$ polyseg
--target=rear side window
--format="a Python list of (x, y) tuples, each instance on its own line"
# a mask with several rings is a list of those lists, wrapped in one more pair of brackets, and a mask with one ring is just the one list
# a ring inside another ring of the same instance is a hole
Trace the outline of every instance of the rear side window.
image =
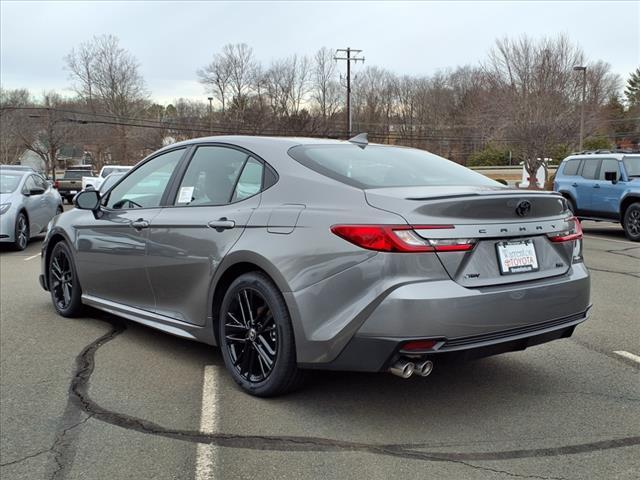
[(299, 145), (288, 150), (289, 155), (300, 163), (317, 172), (346, 184), (365, 189), (372, 188), (415, 186), (481, 186), (504, 187), (504, 186), (482, 175), (446, 159), (422, 150), (380, 145), (370, 145), (364, 148), (350, 144), (329, 144), (325, 145)]
[(230, 203), (240, 174), (245, 164), (250, 158), (248, 154), (242, 151), (231, 148), (218, 146), (200, 146), (196, 151), (191, 160), (181, 183), (175, 203), (177, 205), (222, 205)]
[(619, 179), (619, 168), (618, 161), (614, 159), (604, 159), (601, 166), (599, 176), (599, 180), (605, 180), (605, 172), (615, 172)]
[(264, 168), (262, 163), (252, 158), (249, 158), (246, 163), (236, 185), (232, 201), (238, 201), (252, 196), (259, 192), (262, 186), (263, 172)]
[(566, 162), (563, 168), (563, 174), (566, 175), (577, 175), (578, 169), (580, 164), (580, 160), (578, 159), (574, 159)]
[(596, 179), (597, 177), (598, 171), (601, 161), (602, 160), (596, 159), (589, 159), (584, 161), (582, 169), (581, 176), (586, 179)]

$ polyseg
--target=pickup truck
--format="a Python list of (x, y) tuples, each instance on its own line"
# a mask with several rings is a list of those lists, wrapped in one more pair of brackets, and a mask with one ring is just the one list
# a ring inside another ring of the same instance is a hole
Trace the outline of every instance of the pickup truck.
[(102, 167), (98, 176), (82, 176), (82, 189), (85, 189), (91, 185), (94, 189), (99, 190), (102, 183), (106, 178), (109, 175), (113, 173), (122, 173), (126, 172), (132, 168), (134, 168), (130, 166), (125, 166), (111, 165)]
[(90, 168), (82, 167), (69, 167), (64, 173), (63, 177), (55, 182), (54, 186), (58, 191), (62, 198), (70, 204), (73, 198), (78, 192), (82, 190), (82, 178), (88, 174), (91, 175), (95, 173)]

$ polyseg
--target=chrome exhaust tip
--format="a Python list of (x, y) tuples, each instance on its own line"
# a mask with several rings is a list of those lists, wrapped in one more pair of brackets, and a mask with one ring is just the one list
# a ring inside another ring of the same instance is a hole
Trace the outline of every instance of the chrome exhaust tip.
[(416, 364), (415, 363), (414, 373), (423, 377), (427, 377), (428, 376), (432, 373), (433, 369), (434, 366), (432, 361), (428, 360), (425, 360)]
[(415, 365), (414, 363), (404, 359), (399, 359), (394, 365), (389, 368), (389, 372), (393, 374), (401, 377), (405, 379), (409, 378), (414, 373)]

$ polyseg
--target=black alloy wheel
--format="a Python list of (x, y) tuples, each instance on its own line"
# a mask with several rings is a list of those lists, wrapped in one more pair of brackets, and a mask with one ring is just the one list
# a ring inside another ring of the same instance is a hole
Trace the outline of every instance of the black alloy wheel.
[(623, 226), (627, 238), (633, 241), (640, 241), (640, 203), (635, 203), (632, 204), (625, 210)]
[(48, 273), (49, 271), (49, 288), (54, 306), (57, 312), (61, 315), (67, 317), (74, 316), (80, 312), (81, 308), (81, 292), (71, 252), (68, 246), (63, 242), (59, 242), (54, 247), (50, 255)]
[(234, 367), (240, 375), (251, 382), (260, 382), (265, 380), (272, 371), (277, 357), (278, 343), (278, 336), (277, 329), (273, 315), (265, 298), (260, 292), (252, 288), (242, 288), (236, 294), (229, 306), (226, 315), (224, 328), (225, 332), (225, 342)]
[(17, 216), (16, 220), (15, 229), (14, 236), (15, 234), (14, 243), (15, 249), (20, 251), (24, 250), (27, 246), (29, 239), (29, 223), (27, 218), (24, 213), (20, 212)]
[(293, 390), (301, 383), (302, 373), (297, 367), (293, 329), (286, 304), (281, 293), (273, 282), (262, 272), (250, 272), (239, 276), (229, 286), (221, 303), (219, 313), (219, 341), (225, 365), (238, 385), (250, 394), (263, 397), (279, 395)]

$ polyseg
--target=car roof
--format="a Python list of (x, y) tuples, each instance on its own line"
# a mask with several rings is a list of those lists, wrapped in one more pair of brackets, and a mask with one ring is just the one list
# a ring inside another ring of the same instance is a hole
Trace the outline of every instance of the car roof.
[(261, 136), (229, 135), (201, 137), (178, 142), (170, 145), (161, 150), (182, 146), (205, 143), (227, 143), (247, 148), (260, 144), (265, 146), (278, 147), (285, 149), (299, 145), (308, 144), (345, 144), (349, 141), (323, 138), (303, 137), (283, 137)]
[(625, 158), (633, 158), (640, 157), (640, 154), (624, 153), (617, 152), (615, 153), (595, 153), (577, 154), (573, 154), (565, 158), (563, 161), (566, 161), (574, 159), (601, 159), (605, 158), (610, 159), (615, 159), (621, 161)]

